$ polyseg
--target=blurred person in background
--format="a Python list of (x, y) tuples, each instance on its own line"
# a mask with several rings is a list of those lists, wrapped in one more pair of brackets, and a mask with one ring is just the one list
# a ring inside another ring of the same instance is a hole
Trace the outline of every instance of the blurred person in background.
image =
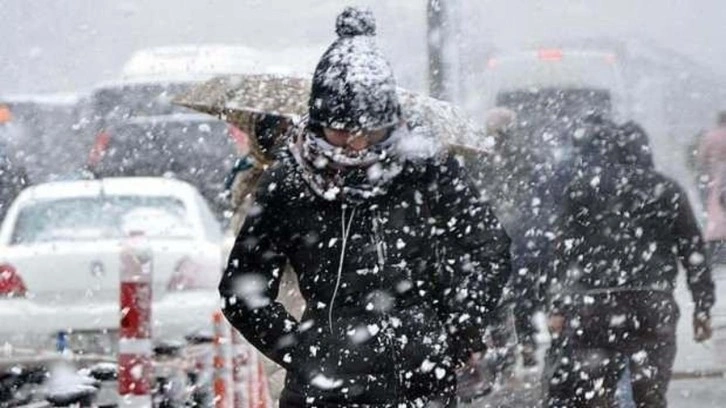
[[(256, 157), (252, 147), (248, 147), (247, 152), (238, 158), (230, 172), (225, 178), (224, 186), (232, 210), (231, 229), (234, 234), (238, 234), (244, 220), (254, 199), (254, 193), (265, 169), (270, 164), (264, 160), (269, 157), (274, 157), (285, 135), (290, 125), (288, 121), (278, 116), (261, 114), (257, 117), (254, 127), (254, 137), (257, 154), (264, 157)], [(243, 136), (249, 141), (249, 135)]]
[[(235, 238), (239, 233), (243, 223), (254, 202), (254, 194), (267, 165), (260, 159), (256, 159), (250, 148), (247, 154), (238, 158), (225, 180), (225, 189), (232, 212), (230, 228)], [(259, 153), (266, 157), (274, 157), (288, 129), (288, 122), (275, 115), (262, 115), (257, 118), (254, 128), (254, 137)], [(305, 302), (301, 295), (296, 276), (289, 263), (284, 268), (277, 299), (292, 316), (299, 321), (305, 306)], [(274, 401), (278, 400), (284, 386), (285, 369), (267, 358), (263, 359), (268, 380), (271, 397)], [(226, 253), (230, 252), (234, 242), (225, 241), (230, 243), (226, 246)]]
[(706, 230), (704, 234), (708, 247), (711, 263), (726, 264), (726, 248), (724, 244), (726, 240), (726, 110), (718, 114), (716, 127), (705, 134), (698, 150), (698, 161), (702, 170), (707, 176), (706, 201), (705, 205), (707, 216)]
[[(510, 272), (509, 239), (489, 207), (481, 200), (457, 159), (449, 155), (408, 155), (422, 135), (404, 125), (392, 71), (375, 42), (375, 21), (371, 11), (348, 8), (336, 19), (337, 39), (322, 56), (314, 75), (307, 120), (291, 130), (293, 142), (261, 177), (253, 205), (239, 233), (220, 285), (226, 317), (256, 348), (288, 371), (280, 407), (327, 406), (456, 406), (456, 369), (476, 361), (484, 348), (483, 332)], [(307, 306), (301, 320), (295, 319), (277, 299), (283, 266), (289, 262), (296, 275)]]
[(714, 285), (705, 255), (704, 243), (686, 194), (678, 184), (655, 171), (647, 136), (641, 127), (632, 122), (621, 126), (601, 121), (576, 136), (580, 154), (577, 173), (566, 189), (561, 226), (558, 232), (555, 268), (549, 279), (549, 324), (553, 337), (545, 379), (546, 405), (552, 407), (610, 406), (614, 403), (616, 386), (623, 373), (629, 370), (634, 402), (639, 407), (665, 407), (667, 391), (676, 350), (676, 328), (680, 313), (673, 294), (679, 264), (685, 268), (695, 307), (693, 319), (694, 338), (700, 342), (711, 337), (710, 311), (715, 301)]

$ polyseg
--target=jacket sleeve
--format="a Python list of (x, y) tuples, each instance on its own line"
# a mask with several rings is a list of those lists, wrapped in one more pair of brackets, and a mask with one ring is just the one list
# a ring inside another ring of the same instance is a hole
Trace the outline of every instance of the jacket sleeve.
[(682, 191), (678, 191), (675, 198), (677, 205), (677, 212), (675, 221), (673, 225), (673, 234), (676, 239), (677, 250), (679, 258), (687, 273), (687, 281), (695, 306), (695, 313), (708, 315), (715, 301), (714, 285), (708, 260), (703, 238), (686, 194)]
[(437, 186), (438, 194), (436, 208), (436, 231), (440, 267), (449, 284), (441, 293), (450, 334), (457, 358), (463, 361), (473, 352), (484, 350), (483, 334), (492, 312), (497, 306), (504, 286), (509, 279), (511, 269), (510, 240), (488, 204), (482, 201), (470, 180), (456, 160), (452, 158), (441, 165), (441, 171)]
[(284, 236), (285, 226), (281, 216), (285, 211), (280, 206), (283, 201), (275, 197), (275, 185), (268, 171), (261, 181), (257, 191), (256, 202), (247, 217), (237, 237), (219, 286), (219, 290), (223, 301), (223, 313), (232, 325), (255, 347), (272, 360), (288, 369), (292, 361), (299, 324), (286, 310), (282, 304), (276, 301), (283, 272), (287, 259), (279, 243)]
[(527, 246), (518, 251), (522, 264), (526, 266), (529, 279), (535, 279), (536, 296), (538, 301), (545, 299), (545, 292), (547, 280), (552, 273), (553, 264), (552, 253), (554, 246), (558, 223), (556, 218), (560, 215), (556, 207), (555, 191), (558, 187), (546, 173), (545, 169), (540, 166), (534, 169), (530, 183), (532, 195), (530, 202), (525, 205), (524, 219), (520, 221), (529, 226), (524, 238)]
[(583, 238), (589, 235), (588, 227), (593, 222), (590, 218), (592, 211), (590, 207), (596, 199), (588, 178), (583, 179), (575, 175), (572, 180), (561, 187), (557, 203), (559, 213), (552, 227), (554, 238), (552, 247), (551, 264), (546, 273), (541, 295), (545, 302), (547, 314), (567, 314), (567, 309), (566, 305), (571, 303), (565, 287), (568, 285), (567, 278), (569, 268), (574, 264), (581, 264), (584, 257), (590, 249)]

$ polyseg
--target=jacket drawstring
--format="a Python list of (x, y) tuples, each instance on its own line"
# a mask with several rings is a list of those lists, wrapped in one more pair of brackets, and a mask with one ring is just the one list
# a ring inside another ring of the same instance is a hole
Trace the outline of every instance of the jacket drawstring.
[(375, 243), (376, 250), (378, 263), (380, 269), (383, 270), (387, 256), (387, 251), (385, 243), (382, 237), (379, 224), (382, 218), (379, 211), (375, 210), (375, 215), (372, 219), (372, 226), (376, 242)]
[(342, 214), (341, 218), (342, 236), (342, 243), (335, 287), (330, 303), (329, 310), (329, 325), (330, 333), (333, 334), (333, 313), (334, 303), (341, 283), (342, 273), (345, 258), (345, 254), (347, 247), (347, 243), (353, 219), (355, 215), (355, 207), (352, 208), (348, 222), (346, 223), (346, 204), (341, 204)]

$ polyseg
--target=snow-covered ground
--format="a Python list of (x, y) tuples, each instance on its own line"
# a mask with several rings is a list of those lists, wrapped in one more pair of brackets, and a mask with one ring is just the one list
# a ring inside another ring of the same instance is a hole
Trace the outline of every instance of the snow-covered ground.
[[(726, 399), (726, 378), (709, 378), (707, 379), (699, 379), (677, 380), (671, 382), (668, 394), (669, 408), (722, 408)], [(540, 408), (540, 398), (537, 375), (530, 375), (526, 381), (520, 381), (487, 397), (468, 404), (461, 405), (462, 408)]]
[(687, 289), (683, 274), (679, 275), (678, 287), (675, 294), (681, 310), (681, 316), (678, 327), (677, 342), (678, 350), (674, 366), (675, 372), (687, 375), (700, 371), (709, 372), (726, 372), (726, 267), (716, 267), (713, 272), (714, 279), (716, 284), (716, 304), (712, 312), (714, 334), (711, 340), (700, 344), (693, 341), (692, 319), (693, 311), (693, 305), (690, 293)]
[[(726, 406), (726, 305), (723, 301), (726, 297), (726, 267), (718, 267), (714, 270), (717, 292), (717, 303), (713, 311), (714, 336), (710, 341), (700, 344), (693, 341), (692, 320), (693, 307), (690, 294), (687, 289), (683, 273), (679, 274), (676, 295), (681, 311), (677, 337), (678, 350), (674, 366), (674, 377), (670, 384), (668, 395), (669, 408), (720, 408)], [(516, 380), (494, 391), (491, 395), (470, 404), (463, 404), (464, 408), (479, 408), (510, 407), (514, 408), (539, 407), (541, 397), (540, 388), (541, 372), (537, 369), (528, 371), (518, 370)], [(538, 339), (540, 343), (540, 358), (548, 344), (548, 336), (542, 332)], [(544, 317), (540, 315), (537, 320), (542, 329), (544, 324)], [(696, 377), (703, 374), (706, 377)]]
[[(722, 408), (726, 399), (726, 376), (717, 378), (674, 379), (670, 384), (668, 395), (669, 408)], [(486, 397), (468, 404), (462, 404), (461, 408), (539, 408), (541, 399), (540, 386), (541, 373), (537, 370), (519, 373), (517, 378), (511, 383), (497, 390), (490, 395)]]
[(726, 400), (726, 378), (707, 379), (701, 379), (681, 380), (672, 382), (670, 387), (668, 396), (669, 400), (669, 406), (673, 408), (719, 408), (723, 407)]

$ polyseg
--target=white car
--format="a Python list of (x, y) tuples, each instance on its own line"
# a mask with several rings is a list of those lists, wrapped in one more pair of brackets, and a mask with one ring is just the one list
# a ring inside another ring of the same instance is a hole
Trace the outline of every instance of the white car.
[(54, 347), (53, 338), (60, 332), (68, 333), (71, 340), (112, 337), (119, 327), (119, 284), (120, 253), (130, 232), (141, 232), (147, 237), (153, 258), (153, 293), (152, 314), (154, 339), (179, 339), (193, 330), (210, 327), (213, 312), (221, 306), (216, 288), (223, 266), (220, 225), (197, 190), (187, 183), (172, 179), (135, 177), (46, 183), (28, 188), (14, 201), (0, 229), (0, 345)]

